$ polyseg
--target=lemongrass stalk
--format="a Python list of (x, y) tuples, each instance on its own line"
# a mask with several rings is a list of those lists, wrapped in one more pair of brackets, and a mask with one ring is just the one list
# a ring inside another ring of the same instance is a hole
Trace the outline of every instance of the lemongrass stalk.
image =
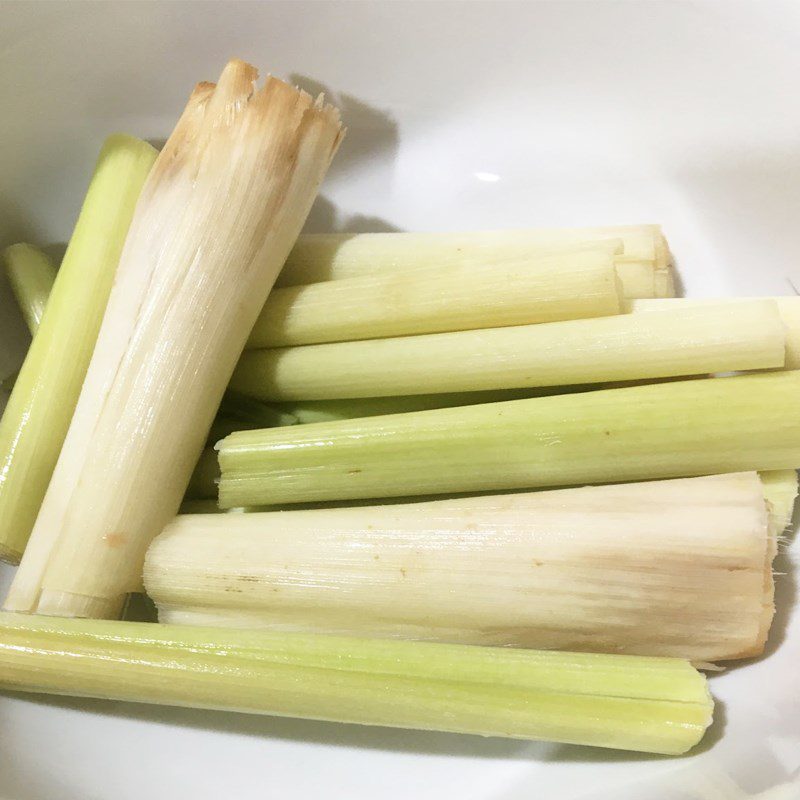
[(115, 616), (128, 592), (137, 589), (146, 545), (177, 511), (235, 363), (276, 276), (303, 223), (342, 134), (337, 111), (274, 78), (255, 90), (256, 69), (237, 60), (227, 64), (218, 86), (199, 84), (155, 165), (136, 210), (98, 341), (69, 433), (25, 555), (5, 603), (9, 609), (69, 616)]
[(40, 324), (49, 295), (56, 277), (56, 269), (49, 257), (39, 249), (29, 244), (20, 243), (7, 247), (2, 254), (6, 275), (15, 298), (31, 335), (35, 334)]
[[(800, 369), (800, 296), (777, 296), (766, 298), (755, 298), (772, 300), (776, 303), (781, 317), (786, 329), (786, 350), (785, 369)], [(750, 298), (679, 298), (675, 299), (651, 299), (629, 300), (625, 302), (625, 310), (632, 312), (664, 310), (683, 307), (711, 307), (723, 303), (738, 304), (745, 304), (751, 302)]]
[[(529, 258), (553, 257), (584, 252), (596, 252), (623, 258), (626, 241), (619, 235), (612, 235), (611, 231), (594, 235), (584, 234), (582, 229), (557, 229), (557, 231), (570, 231), (569, 235), (553, 236), (552, 231), (532, 229), (452, 233), (448, 232), (407, 233), (331, 233), (301, 234), (276, 282), (277, 287), (303, 285), (430, 267), (448, 268), (477, 266)], [(651, 235), (645, 231), (628, 238), (636, 244), (626, 260), (653, 264), (656, 257)]]
[(613, 256), (602, 253), (586, 251), (541, 258), (531, 258), (471, 266), (424, 267), (394, 272), (380, 272), (353, 278), (277, 289), (268, 298), (250, 336), (247, 347), (254, 348), (378, 338), (447, 331), (489, 328), (619, 314), (620, 300)]
[(596, 228), (509, 230), (452, 233), (406, 233), (316, 234), (301, 236), (291, 253), (278, 280), (279, 287), (356, 277), (382, 271), (394, 272), (421, 266), (444, 267), (496, 263), (508, 260), (577, 249), (604, 249), (619, 253), (618, 271), (624, 297), (671, 296), (654, 292), (674, 291), (670, 275), (670, 255), (660, 227), (653, 225)]
[(37, 332), (19, 374), (0, 424), (0, 558), (15, 563), (20, 559), (46, 491), (71, 420), (96, 340), (123, 246), (139, 194), (158, 153), (150, 144), (128, 136), (110, 136), (103, 146), (79, 216)]
[(692, 375), (783, 366), (786, 330), (772, 301), (755, 301), (733, 307), (725, 304), (710, 308), (681, 308), (661, 313), (635, 314), (534, 325), (244, 352), (231, 380), (231, 388), (263, 400), (305, 400), (389, 396), (583, 384)]
[[(292, 417), (296, 423), (306, 424), (425, 410), (460, 406), (527, 398), (587, 390), (588, 387), (551, 387), (540, 389), (512, 389), (493, 391), (436, 394), (312, 401), (298, 401), (278, 404), (275, 406)], [(231, 428), (230, 433), (244, 428)]]
[(177, 516), (149, 547), (143, 576), (148, 595), (157, 603), (160, 621), (504, 646), (670, 656), (705, 662), (748, 657), (762, 652), (768, 628), (762, 625), (765, 604), (771, 613), (771, 533), (762, 483), (755, 472), (665, 481), (443, 500), (413, 504), (245, 514), (230, 518), (219, 515)]
[(553, 741), (680, 755), (699, 742), (711, 721), (713, 706), (704, 677), (686, 661), (613, 655), (557, 653), (412, 642), (392, 642), (341, 637), (276, 634), (130, 622), (49, 619), (0, 614), (0, 687), (11, 689), (398, 727)]
[(789, 469), (800, 463), (800, 424), (795, 408), (800, 387), (800, 372), (775, 373), (666, 383), (564, 395), (233, 434), (218, 445), (222, 475), (219, 490), (220, 506), (265, 505), (376, 497), (396, 497), (631, 481), (751, 470)]
[(202, 452), (192, 473), (185, 494), (186, 499), (203, 499), (216, 498), (217, 492), (217, 485), (219, 478), (219, 468), (216, 450), (211, 447), (205, 447)]

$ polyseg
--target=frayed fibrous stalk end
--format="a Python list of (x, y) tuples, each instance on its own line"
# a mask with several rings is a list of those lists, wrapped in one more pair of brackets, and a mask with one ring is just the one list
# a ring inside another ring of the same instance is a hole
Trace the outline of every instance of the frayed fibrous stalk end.
[(99, 338), (69, 433), (6, 607), (14, 610), (77, 616), (116, 615), (126, 593), (138, 587), (144, 553), (149, 541), (176, 512), (236, 360), (271, 287), (305, 219), (342, 134), (338, 110), (270, 76), (261, 89), (254, 88), (257, 70), (239, 60), (228, 63), (217, 85), (200, 83), (156, 162), (138, 203)]
[(428, 640), (467, 644), (671, 656), (706, 662), (746, 657), (762, 652), (772, 615), (772, 560), (775, 554), (775, 532), (767, 513), (767, 491), (754, 472), (685, 479), (354, 508), (177, 517), (152, 544), (145, 563), (145, 583), (163, 622)]
[(780, 538), (791, 524), (795, 500), (798, 494), (798, 476), (795, 469), (763, 471), (760, 475), (767, 507), (769, 532), (768, 545), (765, 555), (765, 567), (764, 571), (762, 613), (759, 635), (753, 650), (744, 654), (746, 656), (755, 656), (763, 652), (775, 612), (774, 598), (775, 594), (774, 578), (772, 564), (777, 554)]

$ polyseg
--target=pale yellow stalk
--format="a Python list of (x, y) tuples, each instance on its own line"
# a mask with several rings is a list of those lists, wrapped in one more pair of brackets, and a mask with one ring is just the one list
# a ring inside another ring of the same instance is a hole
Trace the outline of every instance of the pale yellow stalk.
[(423, 267), (393, 272), (379, 272), (341, 280), (278, 289), (269, 296), (247, 343), (251, 348), (309, 344), (516, 325), (619, 314), (620, 298), (613, 256), (592, 250), (547, 257), (535, 257), (487, 264)]
[(754, 301), (734, 307), (725, 304), (711, 308), (680, 308), (660, 313), (634, 314), (524, 326), (251, 351), (243, 354), (230, 383), (233, 389), (263, 400), (311, 400), (408, 395), (613, 382), (732, 371), (781, 367), (784, 363), (785, 329), (773, 301)]
[(587, 248), (617, 249), (618, 242), (623, 244), (617, 262), (624, 297), (666, 297), (674, 295), (668, 247), (659, 227), (655, 225), (640, 225), (597, 228), (570, 228), (434, 233), (313, 234), (301, 236), (291, 253), (277, 283), (286, 286), (355, 277), (382, 271), (394, 272), (421, 266), (444, 267), (495, 263), (540, 254)]
[[(800, 296), (776, 296), (767, 298), (755, 298), (772, 300), (776, 303), (781, 317), (786, 328), (786, 352), (785, 369), (800, 369)], [(625, 310), (637, 312), (644, 311), (660, 311), (683, 307), (713, 307), (726, 303), (738, 306), (751, 302), (752, 298), (675, 298), (671, 299), (649, 299), (629, 300), (624, 303)]]

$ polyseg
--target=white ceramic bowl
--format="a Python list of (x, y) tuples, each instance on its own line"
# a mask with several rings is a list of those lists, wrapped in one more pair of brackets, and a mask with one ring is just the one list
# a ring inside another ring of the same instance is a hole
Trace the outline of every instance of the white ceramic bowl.
[[(350, 131), (308, 224), (311, 230), (456, 229), (658, 221), (665, 226), (688, 294), (790, 294), (800, 232), (800, 110), (796, 90), (800, 64), (800, 7), (795, 3), (376, 3), (0, 3), (0, 245), (19, 238), (56, 246), (68, 238), (99, 144), (116, 129), (161, 141), (168, 133), (194, 81), (215, 78), (227, 58), (234, 55), (311, 88), (325, 87), (341, 106)], [(704, 748), (687, 759), (668, 759), (573, 747), (59, 698), (0, 695), (0, 797), (21, 800), (261, 797), (328, 798), (500, 799), (729, 800), (748, 797), (800, 798), (800, 617), (793, 608), (792, 553), (780, 556), (777, 618), (767, 657), (712, 678), (720, 707)], [(27, 336), (4, 283), (0, 289), (0, 375), (19, 365)]]

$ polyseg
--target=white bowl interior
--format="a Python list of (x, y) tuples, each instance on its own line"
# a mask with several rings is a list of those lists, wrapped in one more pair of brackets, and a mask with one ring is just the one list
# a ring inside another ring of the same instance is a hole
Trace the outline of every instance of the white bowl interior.
[[(215, 78), (227, 58), (236, 55), (311, 89), (325, 89), (341, 107), (350, 131), (307, 225), (312, 230), (428, 230), (647, 222), (663, 223), (689, 295), (791, 294), (800, 277), (795, 258), (800, 204), (800, 111), (794, 86), (800, 67), (800, 11), (796, 4), (638, 3), (166, 3), (42, 4), (0, 2), (0, 176), (0, 246), (21, 239), (51, 246), (56, 254), (67, 240), (100, 143), (109, 132), (121, 130), (159, 141), (167, 136), (194, 81)], [(300, 798), (533, 798), (538, 800), (720, 798), (796, 796), (800, 757), (800, 618), (795, 607), (797, 546), (780, 556), (779, 611), (767, 657), (712, 678), (712, 689), (722, 703), (706, 746), (688, 759), (667, 759), (572, 747), (69, 699), (0, 695), (0, 796), (12, 798), (82, 798), (261, 797), (266, 792)], [(4, 282), (0, 282), (0, 372), (17, 367), (28, 337)]]

